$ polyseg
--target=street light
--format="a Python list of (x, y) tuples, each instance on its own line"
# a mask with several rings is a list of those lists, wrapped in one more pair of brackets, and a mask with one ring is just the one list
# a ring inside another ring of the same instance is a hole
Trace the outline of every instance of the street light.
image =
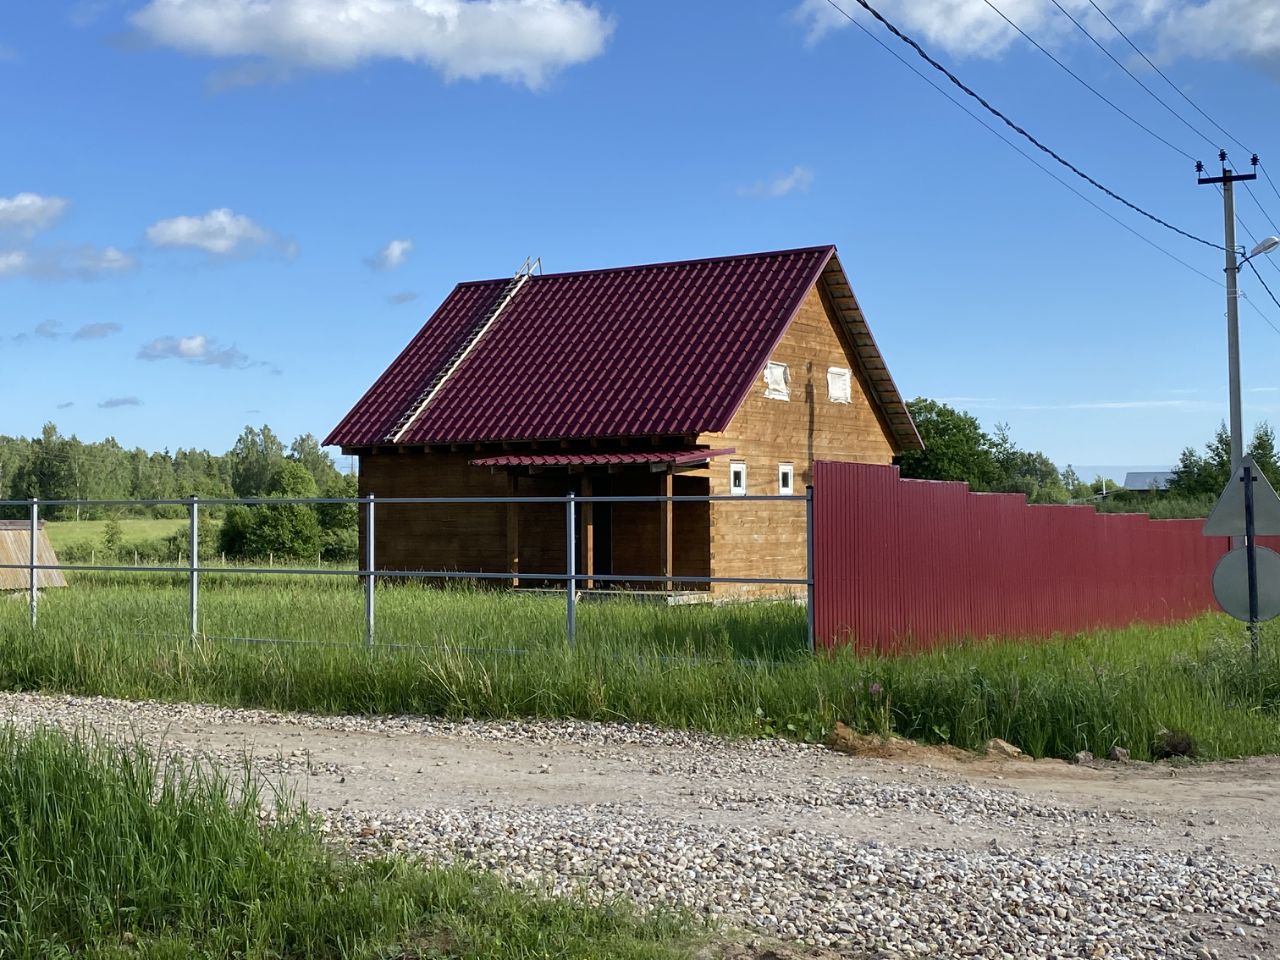
[(1280, 246), (1280, 237), (1270, 236), (1259, 242), (1247, 256), (1241, 261), (1241, 265), (1256, 256), (1262, 254), (1266, 254), (1271, 252)]

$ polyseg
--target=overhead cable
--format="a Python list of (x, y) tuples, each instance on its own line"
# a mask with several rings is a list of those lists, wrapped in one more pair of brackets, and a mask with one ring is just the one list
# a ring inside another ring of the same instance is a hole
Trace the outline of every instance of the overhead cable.
[[(1280, 309), (1280, 302), (1265, 281), (1251, 259), (1245, 261), (1251, 269), (1275, 305)], [(1276, 332), (1280, 332), (1279, 328)]]
[(1228, 132), (1209, 115), (1161, 70), (1157, 64), (1152, 61), (1094, 0), (1089, 0), (1090, 4), (1148, 65), (1176, 92), (1217, 130), (1247, 153), (1253, 153)]
[[(1041, 142), (961, 81), (956, 75), (925, 51), (919, 43), (902, 31), (887, 19), (866, 0), (854, 0), (900, 40), (912, 47), (916, 53), (936, 70), (945, 75), (952, 83), (1021, 136), (1073, 173), (1113, 199), (1159, 225), (1186, 238), (1216, 250), (1225, 250), (1221, 245), (1197, 236), (1175, 226), (1126, 199), (1105, 186)], [(857, 23), (854, 17), (834, 0), (825, 0), (829, 5), (851, 22)]]
[(1143, 242), (1198, 276), (1219, 287), (1224, 285), (1221, 281), (1205, 273), (1146, 236), (1119, 218), (1050, 169), (974, 111), (930, 76), (900, 54), (860, 22), (854, 19), (853, 24), (874, 42), (951, 103), (966, 114), (983, 128), (1070, 192)]
[(1194, 161), (1195, 157), (1177, 146), (1144, 124), (1122, 108), (1090, 84), (1051, 52), (1032, 37), (990, 0), (983, 0), (987, 5), (1026, 40), (1095, 96), (1143, 131), (1186, 159)]
[(1109, 49), (1092, 35), (1086, 27), (1057, 0), (1051, 0), (1054, 6), (1065, 16), (1114, 63), (1118, 66), (1146, 92), (1178, 120), (1215, 148), (1220, 146), (1187, 120), (1153, 91), (1123, 63), (1111, 53)]

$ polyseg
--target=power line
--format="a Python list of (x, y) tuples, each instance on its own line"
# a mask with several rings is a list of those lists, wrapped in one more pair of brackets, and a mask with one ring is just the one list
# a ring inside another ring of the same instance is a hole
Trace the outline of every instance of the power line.
[[(961, 81), (957, 76), (926, 52), (920, 44), (895, 26), (865, 0), (854, 0), (899, 39), (913, 48), (917, 54), (934, 68), (945, 75), (951, 82), (1017, 133), (1073, 173), (1113, 199), (1158, 224), (1175, 233), (1216, 250), (1225, 250), (1222, 246), (1197, 236), (1173, 225), (1131, 202), (1103, 185), (1037, 139)], [(827, 0), (828, 4), (851, 22), (857, 23), (855, 19), (834, 0)]]
[(1164, 73), (1130, 38), (1094, 0), (1089, 0), (1090, 4), (1126, 42), (1162, 79), (1216, 129), (1226, 137), (1246, 152), (1253, 153), (1229, 133), (1209, 115)]
[(990, 0), (983, 0), (988, 6), (1025, 39), (1084, 87), (1122, 116), (1175, 152), (1187, 159), (1194, 161), (1195, 157), (1175, 145), (1137, 119), (1099, 91), (1032, 37)]
[(1273, 231), (1276, 231), (1276, 221), (1262, 204), (1249, 186), (1247, 181), (1243, 181), (1246, 186), (1246, 192), (1262, 214)]
[(986, 130), (1064, 188), (1143, 242), (1198, 276), (1219, 287), (1223, 286), (1222, 282), (1205, 273), (1141, 233), (1106, 209), (1068, 182), (990, 124), (928, 75), (896, 51), (860, 22), (853, 20), (853, 24), (874, 42), (941, 95)]
[(1188, 121), (1153, 91), (1123, 63), (1111, 53), (1109, 49), (1092, 35), (1058, 0), (1051, 0), (1055, 7), (1066, 17), (1114, 63), (1118, 66), (1146, 92), (1176, 118), (1212, 146), (1220, 146)]
[(1277, 198), (1280, 198), (1280, 189), (1278, 189), (1275, 183), (1270, 176), (1264, 165), (1260, 161), (1258, 165), (1262, 171), (1273, 191), (1277, 196)]
[[(1251, 259), (1245, 261), (1249, 266), (1275, 305), (1280, 309), (1280, 302), (1271, 290)], [(1280, 333), (1280, 328), (1276, 328), (1274, 324), (1271, 325)]]

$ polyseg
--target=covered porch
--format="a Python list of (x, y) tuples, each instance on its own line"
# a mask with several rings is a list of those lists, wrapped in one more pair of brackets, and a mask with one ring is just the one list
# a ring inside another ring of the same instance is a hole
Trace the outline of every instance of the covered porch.
[[(708, 466), (712, 458), (729, 454), (732, 450), (692, 450), (670, 451), (625, 451), (606, 453), (525, 453), (477, 458), (470, 464), (504, 476), (507, 497), (565, 497), (571, 493), (584, 501), (575, 505), (575, 566), (584, 589), (599, 591), (707, 591), (708, 584), (682, 581), (682, 577), (710, 577), (710, 502), (677, 502), (662, 498), (708, 495), (710, 488)], [(512, 586), (539, 587), (551, 585), (545, 574), (562, 574), (567, 570), (567, 511), (564, 503), (533, 503), (512, 501), (505, 503), (505, 565)], [(590, 498), (629, 498), (596, 502)]]

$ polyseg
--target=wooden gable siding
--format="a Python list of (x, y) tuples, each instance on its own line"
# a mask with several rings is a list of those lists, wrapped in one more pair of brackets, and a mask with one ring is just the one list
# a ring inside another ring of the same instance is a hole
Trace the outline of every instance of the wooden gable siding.
[[(699, 443), (736, 449), (735, 455), (713, 461), (709, 468), (711, 494), (729, 495), (730, 462), (747, 464), (747, 492), (752, 495), (777, 495), (779, 464), (790, 463), (794, 466), (794, 494), (800, 502), (811, 479), (815, 459), (888, 464), (894, 456), (890, 433), (859, 374), (857, 361), (824, 301), (820, 280), (809, 292), (769, 361), (787, 364), (790, 375), (790, 400), (766, 399), (763, 374), (757, 380), (726, 431), (699, 436)], [(806, 556), (804, 503), (793, 506), (778, 503), (717, 501), (711, 505), (711, 563), (715, 576), (803, 577)], [(842, 367), (852, 371), (851, 403), (834, 403), (828, 397), (827, 368)], [(786, 588), (753, 588), (730, 584), (718, 586), (718, 594), (786, 592)]]

